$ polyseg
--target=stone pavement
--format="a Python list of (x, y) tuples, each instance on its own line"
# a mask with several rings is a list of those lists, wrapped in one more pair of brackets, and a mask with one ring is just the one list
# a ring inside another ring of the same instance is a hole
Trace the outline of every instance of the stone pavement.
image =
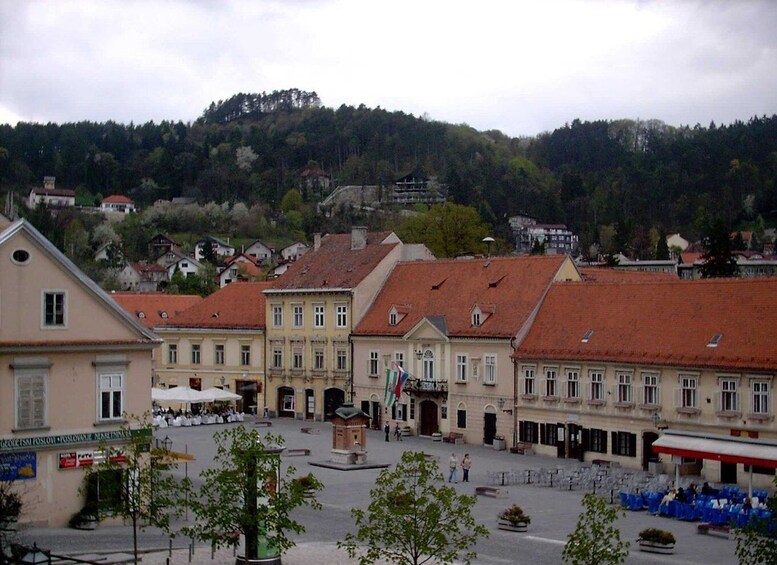
[[(315, 466), (309, 462), (327, 461), (332, 442), (330, 425), (274, 418), (272, 427), (258, 428), (260, 432), (283, 435), (287, 449), (310, 449), (310, 456), (283, 457), (283, 465), (296, 467), (295, 475), (313, 473), (325, 486), (316, 498), (323, 506), (322, 512), (306, 508), (296, 509), (294, 517), (306, 527), (306, 532), (294, 538), (298, 546), (283, 556), (286, 565), (301, 563), (353, 563), (334, 543), (356, 528), (350, 513), (352, 507), (366, 507), (369, 503), (369, 492), (381, 469), (343, 471)], [(567, 535), (574, 529), (580, 509), (581, 491), (526, 485), (507, 486), (505, 498), (479, 497), (473, 509), (474, 519), (490, 528), (490, 538), (478, 542), (476, 563), (530, 563), (534, 565), (558, 564)], [(736, 562), (733, 540), (696, 534), (696, 524), (652, 516), (644, 512), (628, 512), (618, 523), (623, 540), (632, 541), (632, 552), (626, 563), (633, 565), (664, 563), (727, 565)], [(469, 482), (452, 485), (460, 492), (474, 495), (475, 486), (487, 485), (487, 472), (578, 466), (579, 462), (534, 455), (517, 455), (479, 445), (452, 445), (421, 437), (406, 437), (400, 442), (385, 442), (381, 431), (368, 431), (367, 449), (369, 463), (395, 464), (405, 450), (423, 451), (438, 458), (443, 468), (452, 451), (460, 460), (465, 452), (471, 455), (473, 463)], [(102, 526), (92, 533), (66, 529), (33, 529), (20, 532), (21, 540), (61, 554), (126, 552), (131, 545), (132, 533), (128, 526)], [(212, 437), (214, 432), (236, 424), (159, 429), (155, 435), (173, 439), (173, 451), (186, 451), (196, 456), (196, 461), (180, 466), (176, 472), (196, 479), (201, 470), (212, 465), (215, 446)], [(639, 531), (647, 526), (671, 530), (678, 539), (676, 555), (664, 556), (641, 553), (633, 547)], [(523, 535), (496, 529), (496, 515), (512, 503), (520, 504), (532, 518), (529, 532)], [(157, 550), (144, 555), (143, 564), (167, 564), (168, 539), (158, 532), (148, 531), (140, 535), (140, 544), (146, 550)], [(209, 547), (197, 546), (191, 563), (233, 563), (232, 550), (219, 551), (212, 560)], [(178, 538), (173, 541), (174, 551), (169, 563), (184, 564), (189, 562), (186, 540)], [(244, 425), (252, 427), (254, 422), (247, 420)], [(303, 428), (318, 432), (305, 434)]]

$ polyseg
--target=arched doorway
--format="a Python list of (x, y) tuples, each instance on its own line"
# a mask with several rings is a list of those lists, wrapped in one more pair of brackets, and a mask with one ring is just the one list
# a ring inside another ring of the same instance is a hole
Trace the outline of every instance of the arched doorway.
[(420, 411), (420, 418), (419, 435), (424, 435), (428, 436), (439, 430), (438, 409), (437, 404), (431, 400), (422, 400), (419, 405)]
[(283, 386), (285, 387), (279, 387), (277, 391), (277, 398), (278, 416), (280, 417), (295, 418), (296, 412), (296, 406), (295, 393), (293, 388)]
[(333, 417), (334, 413), (343, 403), (345, 399), (345, 394), (343, 390), (336, 388), (330, 388), (324, 391), (324, 417), (325, 421), (329, 421)]
[(658, 434), (654, 432), (644, 432), (643, 435), (642, 462), (642, 467), (645, 471), (649, 470), (649, 463), (653, 461), (658, 461), (658, 455), (653, 454), (652, 447), (653, 443), (659, 438)]
[(485, 409), (484, 418), (483, 441), (484, 445), (493, 445), (493, 441), (497, 430), (497, 416), (495, 408), (491, 405), (488, 405)]

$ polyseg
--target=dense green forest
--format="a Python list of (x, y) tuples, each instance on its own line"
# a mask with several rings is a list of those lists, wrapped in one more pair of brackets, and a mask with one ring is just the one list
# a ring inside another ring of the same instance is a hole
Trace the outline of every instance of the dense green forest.
[[(300, 173), (313, 162), (333, 177), (334, 184), (388, 184), (411, 171), (434, 177), (448, 185), (451, 201), (473, 207), (495, 235), (509, 240), (506, 217), (525, 212), (545, 223), (565, 223), (580, 236), (581, 250), (606, 237), (612, 247), (638, 256), (650, 256), (650, 234), (680, 232), (688, 239), (698, 239), (714, 217), (735, 229), (772, 226), (777, 222), (777, 114), (726, 125), (672, 127), (656, 120), (577, 121), (533, 138), (511, 138), (498, 131), (478, 131), (466, 125), (454, 125), (364, 106), (322, 107), (316, 94), (293, 89), (269, 94), (239, 94), (210, 105), (196, 121), (129, 124), (91, 122), (0, 125), (0, 193), (14, 191), (21, 197), (48, 174), (56, 177), (57, 187), (76, 189), (79, 204), (93, 205), (108, 194), (126, 194), (141, 207), (176, 196), (194, 196), (202, 205), (213, 202), (229, 209), (239, 203), (247, 210), (260, 212), (265, 226), (255, 227), (253, 235), (266, 235), (269, 230), (283, 230), (286, 237), (343, 229), (358, 220), (374, 227), (392, 220), (390, 216), (371, 217), (360, 211), (340, 210), (328, 218), (316, 213), (315, 204), (327, 195), (300, 186)], [(227, 220), (225, 230), (239, 225)]]

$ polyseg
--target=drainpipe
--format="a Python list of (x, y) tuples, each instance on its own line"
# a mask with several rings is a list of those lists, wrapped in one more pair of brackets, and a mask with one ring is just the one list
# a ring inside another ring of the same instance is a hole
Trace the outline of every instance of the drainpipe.
[[(511, 409), (513, 424), (512, 436), (513, 446), (517, 445), (518, 441), (517, 418), (517, 399), (516, 392), (518, 389), (518, 364), (516, 359), (511, 354), (511, 360), (513, 364), (513, 395)], [(517, 348), (516, 345), (516, 335), (510, 338), (510, 346), (514, 354)]]

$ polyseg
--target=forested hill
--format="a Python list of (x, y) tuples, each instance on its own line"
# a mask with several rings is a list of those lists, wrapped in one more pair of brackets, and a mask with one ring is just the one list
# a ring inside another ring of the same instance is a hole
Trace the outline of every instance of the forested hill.
[[(611, 226), (624, 246), (637, 249), (650, 228), (679, 231), (694, 237), (708, 217), (721, 214), (733, 226), (749, 226), (760, 217), (770, 226), (777, 220), (777, 115), (721, 126), (671, 127), (659, 121), (577, 121), (535, 138), (511, 138), (497, 131), (479, 132), (465, 125), (453, 125), (365, 106), (322, 107), (316, 94), (293, 89), (269, 94), (241, 94), (209, 106), (195, 123), (170, 122), (122, 125), (114, 122), (0, 125), (0, 190), (24, 193), (48, 175), (56, 176), (57, 187), (76, 189), (81, 203), (89, 204), (110, 193), (126, 194), (142, 206), (175, 196), (193, 196), (202, 202), (262, 202), (277, 209), (286, 191), (299, 185), (300, 173), (314, 161), (339, 184), (387, 184), (410, 172), (434, 176), (448, 185), (453, 201), (474, 206), (498, 233), (505, 228), (505, 217), (523, 211), (546, 223), (565, 223), (581, 235), (582, 244), (596, 239), (602, 226)], [(313, 203), (326, 195), (303, 192), (303, 199)]]

